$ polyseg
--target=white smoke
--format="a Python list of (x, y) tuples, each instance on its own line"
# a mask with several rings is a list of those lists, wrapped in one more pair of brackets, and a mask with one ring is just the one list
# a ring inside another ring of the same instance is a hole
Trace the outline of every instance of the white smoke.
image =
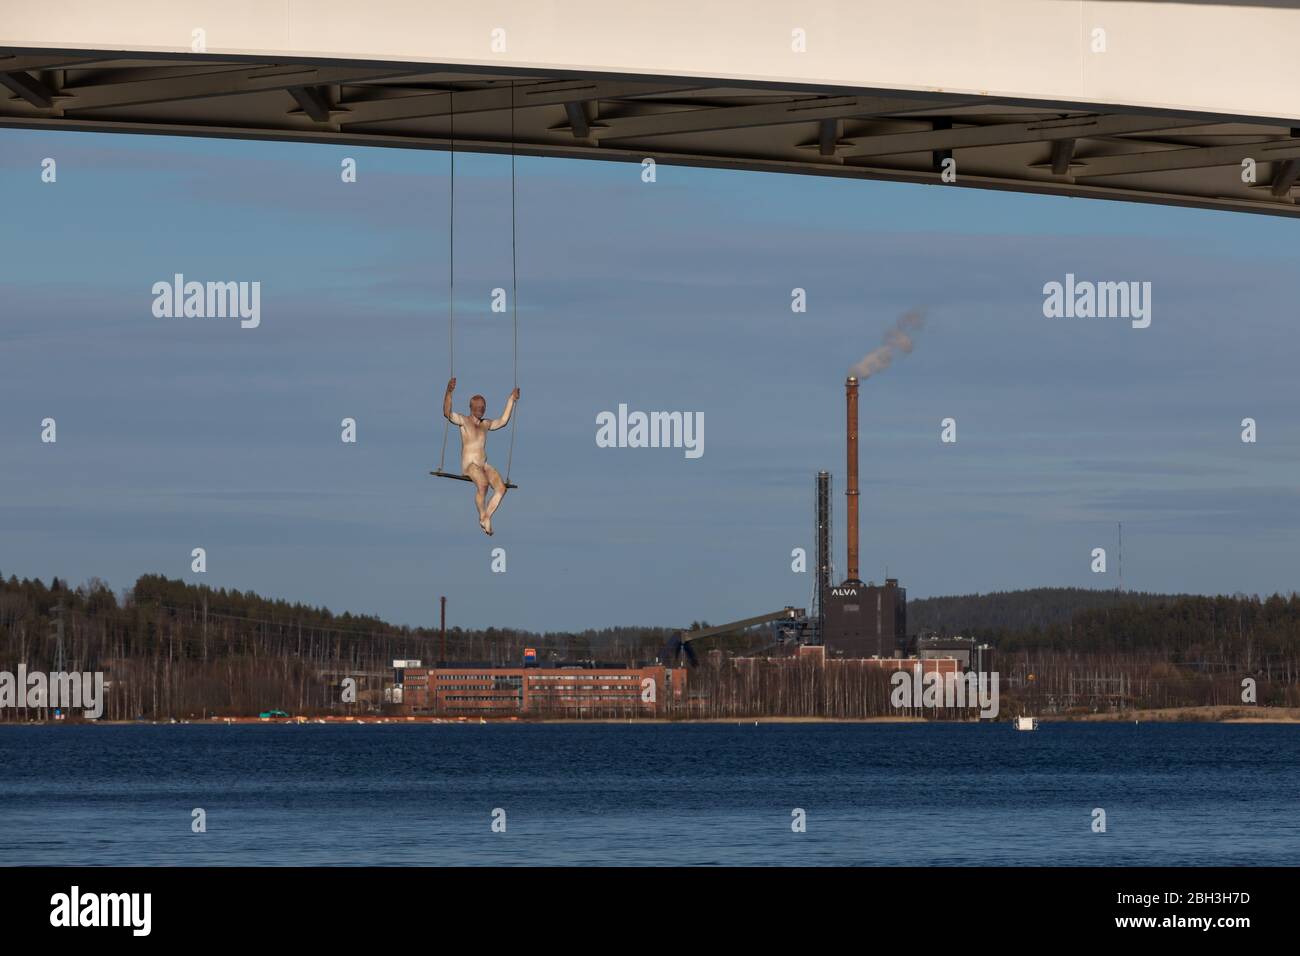
[(861, 381), (889, 367), (897, 351), (909, 355), (914, 347), (913, 333), (923, 326), (924, 317), (922, 311), (913, 309), (903, 314), (885, 334), (883, 344), (865, 355), (851, 370)]

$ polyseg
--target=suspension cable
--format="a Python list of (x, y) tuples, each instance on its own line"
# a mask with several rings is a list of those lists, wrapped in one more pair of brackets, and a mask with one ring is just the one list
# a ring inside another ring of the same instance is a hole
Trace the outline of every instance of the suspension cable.
[[(511, 150), (511, 232), (512, 276), (513, 378), (514, 388), (518, 389), (518, 322), (517, 307), (518, 301), (517, 284), (516, 165), (515, 120), (515, 81), (511, 80), (510, 134)], [(518, 408), (517, 402), (512, 412), (510, 445), (508, 456), (506, 480), (508, 485), (510, 478), (517, 424)]]
[[(448, 310), (448, 347), (449, 379), (454, 377), (454, 199), (455, 156), (454, 135), (454, 91), (448, 90), (449, 131), (448, 148), (450, 163), (449, 188), (449, 287)], [(439, 473), (443, 472), (450, 419), (444, 416), (444, 431), (438, 469)]]

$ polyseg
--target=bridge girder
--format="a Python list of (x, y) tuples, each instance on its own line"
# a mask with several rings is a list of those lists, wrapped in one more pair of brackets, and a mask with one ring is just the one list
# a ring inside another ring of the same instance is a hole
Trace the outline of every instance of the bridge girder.
[[(269, 0), (235, 15), (205, 0), (172, 0), (167, 15), (106, 20), (104, 10), (157, 9), (145, 0), (95, 4), (82, 0), (46, 0), (13, 10), (0, 27), (0, 127), (228, 137), (412, 148), (464, 150), (758, 170), (1152, 202), (1295, 216), (1300, 153), (1300, 107), (1278, 91), (1300, 86), (1293, 50), (1300, 39), (1300, 11), (1255, 3), (1152, 4), (1014, 0), (827, 3), (723, 0), (702, 11), (685, 0), (655, 0), (663, 18), (582, 0), (563, 0), (547, 7), (511, 0), (482, 6), (378, 1), (363, 6), (326, 0)], [(1177, 48), (1195, 48), (1188, 31), (1217, 29), (1219, 86), (1198, 78)], [(689, 27), (718, 24), (728, 10), (742, 26), (704, 45)], [(1094, 54), (1096, 22), (1107, 28), (1112, 54)], [(791, 51), (790, 36), (801, 29), (809, 50), (802, 56)], [(1022, 65), (1000, 65), (990, 46), (1021, 57)], [(186, 47), (198, 30), (212, 43), (197, 54)], [(911, 17), (936, 16), (928, 31), (917, 31)], [(872, 51), (874, 61), (857, 63), (856, 49)], [(503, 29), (503, 51), (489, 45)]]

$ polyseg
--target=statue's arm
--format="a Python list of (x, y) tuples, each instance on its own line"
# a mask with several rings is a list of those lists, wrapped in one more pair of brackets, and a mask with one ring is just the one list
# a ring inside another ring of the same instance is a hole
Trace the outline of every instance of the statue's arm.
[(459, 426), (463, 424), (463, 418), (452, 410), (452, 396), (455, 388), (456, 380), (454, 377), (449, 380), (444, 397), (443, 406), (443, 415), (453, 424)]
[(513, 413), (516, 401), (519, 396), (519, 389), (515, 388), (508, 398), (501, 418), (492, 421), (488, 430), (496, 430), (504, 427), (508, 424)]

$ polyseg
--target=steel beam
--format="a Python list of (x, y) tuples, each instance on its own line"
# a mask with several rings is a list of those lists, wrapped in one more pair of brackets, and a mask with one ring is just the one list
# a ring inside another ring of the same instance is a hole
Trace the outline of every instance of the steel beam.
[(304, 87), (356, 83), (411, 75), (411, 69), (348, 67), (319, 67), (308, 65), (268, 65), (254, 68), (222, 69), (211, 71), (199, 70), (189, 75), (122, 82), (94, 82), (81, 86), (71, 86), (61, 92), (71, 97), (63, 107), (66, 113), (122, 107), (176, 103), (212, 97), (231, 96)]
[(574, 138), (584, 139), (590, 136), (591, 127), (586, 115), (584, 103), (573, 101), (565, 102), (566, 113)]
[(1240, 165), (1245, 159), (1253, 159), (1257, 162), (1281, 160), (1300, 157), (1300, 140), (1268, 140), (1211, 147), (1188, 147), (1091, 158), (1079, 161), (1083, 166), (1073, 174), (1078, 178), (1092, 178), (1166, 171), (1200, 169), (1218, 166)]
[(56, 92), (26, 72), (19, 72), (0, 73), (0, 84), (31, 105), (43, 109), (53, 108)]
[(1076, 141), (1072, 138), (1053, 141), (1050, 165), (1052, 173), (1059, 176), (1068, 175)]
[(300, 108), (302, 112), (317, 123), (329, 123), (331, 114), (330, 106), (327, 96), (321, 88), (313, 87), (290, 87), (288, 91)]
[(1280, 163), (1274, 174), (1270, 189), (1271, 195), (1276, 198), (1288, 197), (1291, 188), (1300, 176), (1300, 159), (1290, 159)]
[(941, 108), (951, 105), (951, 101), (909, 100), (897, 97), (808, 97), (785, 103), (692, 109), (607, 120), (608, 129), (597, 133), (600, 140), (643, 138), (678, 134), (708, 132), (819, 121), (826, 119), (894, 115)]
[(516, 84), (513, 93), (509, 84), (455, 92), (453, 105), (447, 92), (414, 95), (388, 99), (349, 103), (350, 115), (340, 120), (345, 126), (400, 121), (412, 119), (442, 117), (453, 111), (457, 117), (479, 113), (560, 105), (573, 101), (620, 99), (689, 90), (696, 88), (679, 85), (608, 82), (589, 80), (563, 80)]
[(844, 151), (850, 162), (854, 159), (907, 153), (1040, 142), (1197, 127), (1206, 125), (1204, 121), (1182, 118), (1167, 118), (1125, 115), (1093, 115), (1070, 116), (1054, 120), (1014, 124), (994, 124), (924, 132), (890, 134), (860, 138)]

